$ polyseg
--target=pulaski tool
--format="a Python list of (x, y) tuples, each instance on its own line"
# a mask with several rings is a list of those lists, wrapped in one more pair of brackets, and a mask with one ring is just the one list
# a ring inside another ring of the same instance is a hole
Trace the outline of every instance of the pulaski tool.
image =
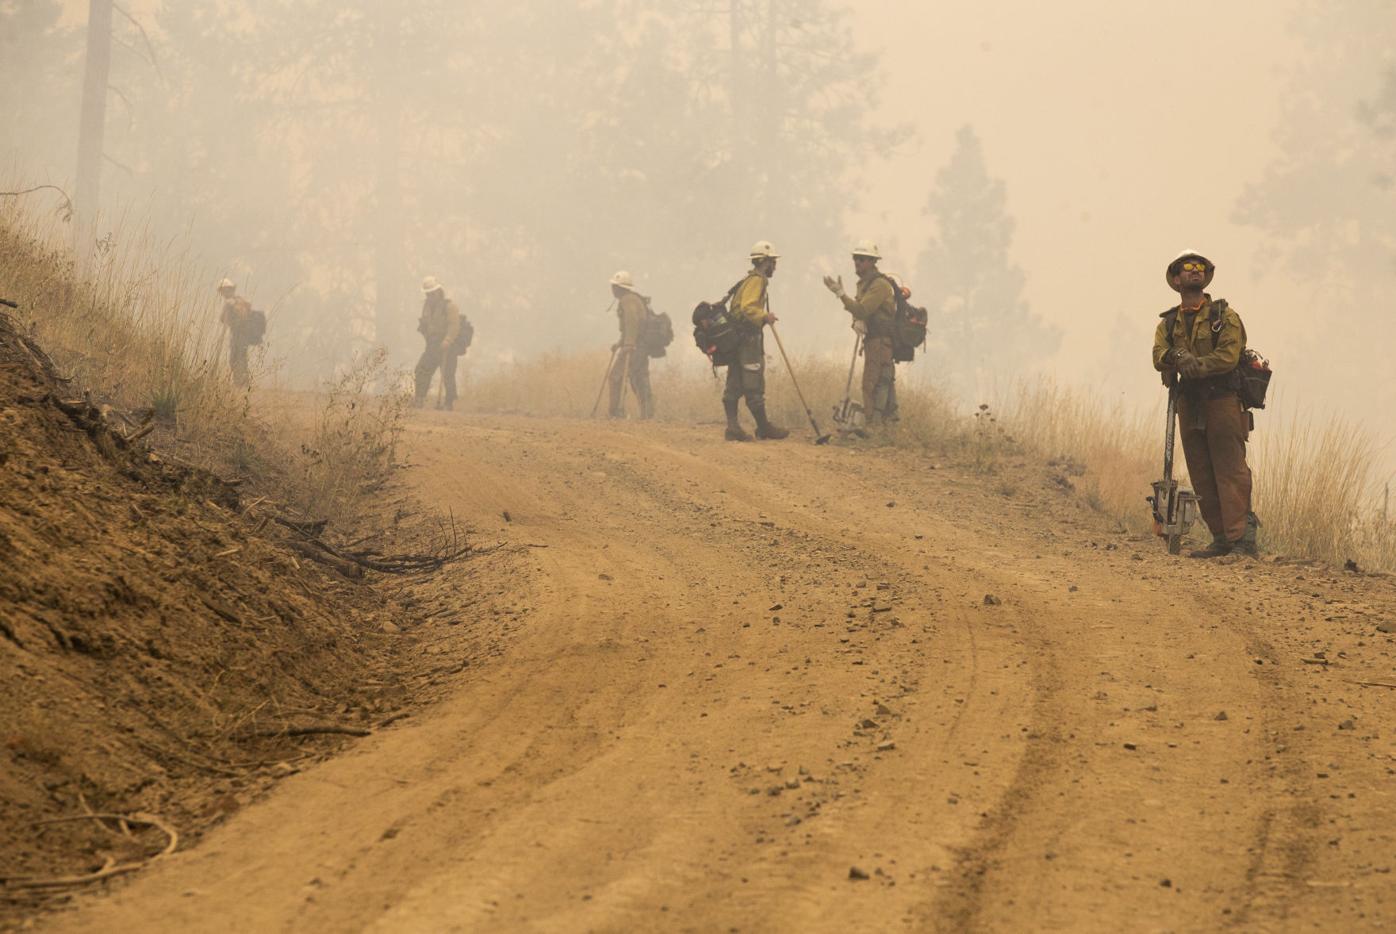
[(826, 444), (831, 440), (831, 436), (822, 432), (814, 418), (812, 412), (801, 391), (780, 338), (773, 323), (769, 325), (778, 347), (787, 371), (791, 377), (795, 389), (816, 436), (814, 443), (818, 445)]

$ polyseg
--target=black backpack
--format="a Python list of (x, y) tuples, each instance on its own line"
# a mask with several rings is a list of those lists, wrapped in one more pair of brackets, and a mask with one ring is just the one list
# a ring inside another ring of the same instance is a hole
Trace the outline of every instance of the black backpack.
[[(1220, 374), (1216, 379), (1224, 382), (1225, 387), (1236, 392), (1245, 409), (1264, 409), (1272, 372), (1268, 360), (1252, 349), (1244, 346), (1245, 331), (1243, 322), (1242, 327), (1243, 349), (1236, 369), (1227, 374)], [(1225, 299), (1216, 299), (1211, 302), (1209, 313), (1209, 325), (1214, 336), (1221, 330), (1224, 313), (1230, 307)], [(1174, 346), (1174, 332), (1180, 308), (1174, 306), (1163, 313), (1166, 340), (1170, 349)]]
[(652, 310), (649, 299), (645, 299), (646, 317), (642, 326), (638, 342), (640, 347), (652, 358), (662, 357), (666, 355), (668, 346), (672, 343), (674, 336), (672, 321), (667, 313), (657, 313)]
[(459, 329), (457, 337), (448, 349), (450, 353), (456, 356), (464, 355), (472, 344), (474, 331), (473, 326), (462, 312), (459, 316)]
[(909, 362), (914, 360), (916, 350), (926, 343), (928, 330), (928, 313), (925, 308), (912, 305), (900, 286), (889, 275), (881, 274), (891, 287), (895, 296), (896, 306), (892, 330), (893, 358), (895, 362)]
[(264, 340), (267, 324), (267, 318), (264, 311), (253, 309), (249, 313), (244, 326), (244, 335), (249, 345), (260, 345)]
[(692, 313), (693, 335), (696, 346), (708, 357), (712, 366), (727, 366), (733, 364), (744, 333), (743, 325), (729, 313), (728, 304), (737, 290), (747, 278), (743, 278), (729, 289), (723, 299), (717, 302), (700, 302)]

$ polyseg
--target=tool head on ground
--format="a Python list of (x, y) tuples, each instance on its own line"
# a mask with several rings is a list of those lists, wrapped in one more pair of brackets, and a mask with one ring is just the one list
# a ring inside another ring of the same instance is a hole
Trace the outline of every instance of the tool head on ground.
[(750, 259), (755, 262), (761, 259), (776, 259), (780, 258), (780, 254), (776, 252), (775, 248), (771, 242), (766, 240), (759, 240), (751, 248), (749, 255)]
[(628, 271), (621, 270), (616, 272), (610, 279), (611, 286), (633, 292), (635, 289), (633, 278)]
[(444, 288), (435, 276), (426, 276), (422, 283), (421, 290), (426, 296), (436, 292), (444, 292)]
[(1215, 265), (1206, 257), (1194, 250), (1185, 250), (1172, 260), (1166, 268), (1166, 280), (1172, 289), (1182, 292), (1182, 285), (1180, 277), (1183, 264), (1189, 260), (1198, 261), (1205, 266), (1201, 287), (1205, 289), (1212, 281), (1215, 271)]
[(223, 295), (230, 295), (234, 293), (236, 289), (235, 283), (230, 278), (223, 278), (217, 287), (217, 291)]
[(864, 239), (857, 242), (851, 250), (851, 254), (855, 260), (861, 257), (871, 260), (875, 262), (881, 259), (881, 255), (876, 243), (868, 239)]

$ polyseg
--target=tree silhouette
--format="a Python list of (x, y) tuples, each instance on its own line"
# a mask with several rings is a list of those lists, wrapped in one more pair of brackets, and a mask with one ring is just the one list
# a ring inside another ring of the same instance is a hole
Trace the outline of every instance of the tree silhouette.
[(1060, 342), (1060, 331), (1033, 314), (1022, 296), (1025, 275), (1009, 256), (1014, 224), (1007, 212), (1004, 182), (989, 176), (980, 139), (969, 125), (958, 131), (956, 148), (948, 164), (939, 171), (924, 212), (935, 221), (937, 233), (919, 259), (913, 301), (924, 302), (930, 315), (927, 359), (935, 376), (970, 401), (978, 401), (995, 386), (1054, 354)]

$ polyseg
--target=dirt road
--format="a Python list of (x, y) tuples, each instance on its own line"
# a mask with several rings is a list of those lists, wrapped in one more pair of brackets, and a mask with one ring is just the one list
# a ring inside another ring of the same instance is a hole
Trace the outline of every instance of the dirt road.
[(289, 779), (193, 848), (149, 869), (127, 887), (50, 922), (52, 930), (120, 931), (1061, 930), (1365, 929), (1396, 921), (1392, 690), (1353, 682), (1393, 682), (1393, 638), (1375, 627), (1396, 617), (1391, 580), (1295, 566), (1169, 561), (1154, 541), (1133, 541), (1075, 503), (1039, 464), (1006, 464), (990, 478), (907, 453), (802, 443), (724, 444), (717, 429), (426, 415), (413, 423), (408, 440), (415, 494), (508, 544), (457, 581), (437, 579), (429, 588), (467, 587), (461, 624), (479, 633), (479, 647), (443, 702), (362, 741), (344, 756)]

